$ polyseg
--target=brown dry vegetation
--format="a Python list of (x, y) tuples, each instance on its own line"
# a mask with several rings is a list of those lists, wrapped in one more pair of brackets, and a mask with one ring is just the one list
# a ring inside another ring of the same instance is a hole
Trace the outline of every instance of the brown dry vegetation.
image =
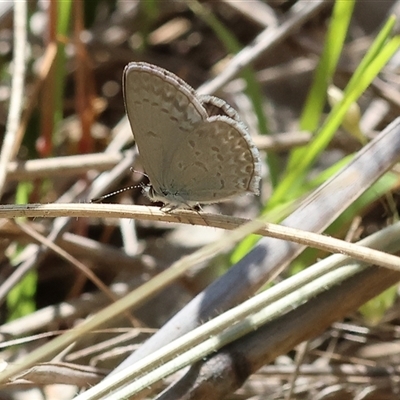
[[(64, 1), (56, 2), (28, 2), (27, 26), (19, 21), (25, 2), (0, 2), (0, 50), (3, 70), (0, 85), (0, 122), (2, 129), (0, 163), (0, 313), (0, 399), (70, 399), (96, 384), (139, 348), (136, 360), (247, 299), (272, 281), (276, 284), (333, 253), (342, 253), (367, 262), (361, 266), (342, 259), (341, 263), (357, 269), (336, 281), (322, 281), (308, 298), (292, 300), (260, 327), (251, 327), (246, 335), (205, 354), (187, 370), (169, 375), (143, 392), (147, 399), (398, 399), (400, 395), (400, 323), (398, 292), (399, 260), (389, 255), (398, 253), (398, 167), (400, 136), (396, 122), (400, 107), (398, 53), (389, 60), (358, 100), (362, 119), (341, 124), (305, 170), (280, 197), (276, 195), (290, 179), (287, 166), (297, 148), (310, 145), (331, 110), (325, 94), (328, 83), (344, 89), (391, 14), (398, 15), (398, 1), (357, 1), (332, 79), (328, 69), (316, 89), (324, 100), (314, 106), (321, 111), (315, 128), (304, 116), (308, 94), (316, 79), (316, 68), (326, 50), (326, 38), (336, 2), (331, 1), (118, 1)], [(115, 205), (91, 204), (89, 200), (125, 186), (147, 184), (125, 115), (121, 83), (123, 69), (131, 61), (144, 61), (170, 70), (204, 94), (217, 95), (233, 106), (247, 125), (263, 161), (261, 196), (241, 196), (237, 200), (196, 210), (165, 212), (146, 198), (137, 187), (103, 200)], [(323, 244), (324, 236), (316, 239), (258, 224), (248, 228), (264, 237), (254, 249), (254, 240), (231, 239), (227, 232), (264, 212), (267, 221), (355, 242), (375, 233), (388, 235), (372, 246), (383, 252), (371, 255), (334, 243)], [(150, 282), (186, 256), (187, 267), (152, 288)], [(141, 298), (114, 303), (137, 288), (145, 288)], [(71, 328), (96, 321), (86, 332), (68, 337)], [(356, 153), (360, 155), (349, 168), (343, 160)], [(50, 351), (49, 346), (55, 338), (67, 339)], [(337, 171), (341, 171), (322, 189), (313, 192)], [(15, 55), (20, 52), (26, 71), (20, 69)], [(271, 239), (267, 236), (293, 239), (297, 244)], [(26, 41), (26, 56), (17, 44)]]

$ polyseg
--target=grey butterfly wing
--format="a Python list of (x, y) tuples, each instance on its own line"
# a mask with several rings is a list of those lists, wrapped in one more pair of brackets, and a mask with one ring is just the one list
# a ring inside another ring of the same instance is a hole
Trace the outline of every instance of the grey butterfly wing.
[(209, 117), (214, 116), (226, 116), (238, 122), (242, 122), (236, 110), (223, 100), (217, 97), (208, 95), (199, 95), (198, 98), (202, 105), (205, 109)]
[(196, 125), (207, 118), (207, 113), (195, 96), (194, 90), (182, 80), (170, 72), (158, 67), (145, 63), (131, 63), (124, 69), (123, 80), (125, 106), (144, 169), (148, 176), (155, 191), (159, 193), (166, 184), (165, 175), (175, 155), (177, 146), (194, 130)]
[(172, 193), (178, 193), (184, 202), (190, 204), (194, 202), (204, 203), (213, 203), (228, 199), (247, 192), (259, 194), (260, 162), (258, 151), (253, 144), (244, 124), (225, 116), (214, 116), (198, 124), (194, 130), (181, 142), (172, 159), (166, 175), (166, 181)]

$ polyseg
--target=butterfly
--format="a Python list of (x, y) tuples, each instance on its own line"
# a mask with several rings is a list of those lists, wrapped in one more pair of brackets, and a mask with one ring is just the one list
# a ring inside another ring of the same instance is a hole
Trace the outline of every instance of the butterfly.
[(144, 192), (150, 200), (162, 202), (172, 209), (177, 208), (191, 208), (199, 204), (217, 203), (247, 193), (259, 194), (260, 173), (261, 167), (259, 153), (250, 136), (245, 125), (241, 122), (237, 112), (224, 101), (216, 97), (198, 95), (193, 88), (176, 75), (160, 67), (143, 62), (131, 62), (125, 68), (123, 74), (123, 88), (125, 107), (143, 167), (150, 180), (150, 185), (144, 187)]

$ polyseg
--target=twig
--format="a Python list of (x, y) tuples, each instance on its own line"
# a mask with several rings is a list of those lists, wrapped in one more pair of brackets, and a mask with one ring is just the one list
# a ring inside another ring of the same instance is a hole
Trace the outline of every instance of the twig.
[(12, 159), (13, 155), (14, 144), (16, 140), (23, 104), (23, 94), (25, 74), (25, 69), (27, 38), (26, 26), (27, 14), (27, 8), (25, 0), (14, 2), (14, 49), (13, 68), (11, 96), (6, 131), (3, 144), (1, 151), (0, 164), (0, 197), (4, 190), (6, 179), (8, 162)]

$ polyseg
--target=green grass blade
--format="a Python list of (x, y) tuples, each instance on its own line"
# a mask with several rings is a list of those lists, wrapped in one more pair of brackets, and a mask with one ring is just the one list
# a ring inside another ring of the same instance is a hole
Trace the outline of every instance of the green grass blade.
[[(300, 121), (300, 129), (303, 130), (315, 131), (319, 124), (325, 102), (328, 85), (331, 81), (343, 48), (354, 7), (355, 1), (351, 0), (345, 2), (336, 0), (329, 26), (323, 51), (320, 61), (317, 67), (314, 80), (308, 96), (306, 102)], [(292, 158), (296, 159), (297, 152), (294, 150)]]
[(357, 73), (358, 81), (353, 81), (351, 90), (345, 90), (343, 100), (336, 105), (330, 113), (313, 141), (302, 149), (295, 151), (302, 157), (295, 158), (298, 160), (296, 166), (292, 163), (285, 176), (270, 200), (269, 206), (272, 207), (289, 196), (290, 198), (294, 189), (303, 184), (305, 176), (312, 164), (329, 143), (334, 134), (340, 125), (347, 111), (352, 103), (356, 102), (361, 95), (368, 87), (385, 65), (400, 47), (400, 36), (396, 36), (388, 41), (380, 50), (372, 61), (366, 66), (363, 66), (363, 73)]

